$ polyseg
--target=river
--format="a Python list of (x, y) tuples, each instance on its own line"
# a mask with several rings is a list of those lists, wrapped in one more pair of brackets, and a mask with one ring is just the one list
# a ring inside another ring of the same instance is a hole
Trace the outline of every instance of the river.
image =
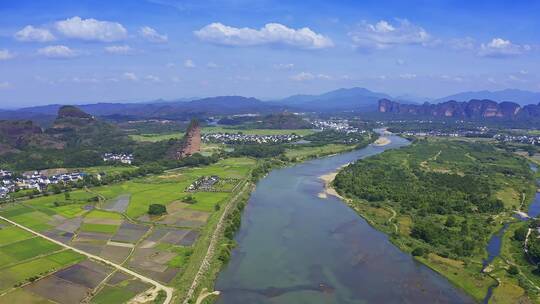
[(390, 243), (386, 235), (376, 230), (344, 203), (332, 196), (325, 199), (318, 197), (324, 186), (319, 176), (335, 171), (344, 164), (391, 149), (407, 145), (409, 141), (390, 135), (392, 143), (381, 147), (371, 145), (360, 150), (310, 161), (291, 167), (275, 170), (258, 183), (243, 214), (241, 227), (236, 237), (238, 245), (233, 251), (230, 262), (218, 276), (215, 289), (222, 292), (217, 302), (221, 304), (258, 303), (401, 303), (474, 303), (469, 297), (431, 269), (419, 263)]

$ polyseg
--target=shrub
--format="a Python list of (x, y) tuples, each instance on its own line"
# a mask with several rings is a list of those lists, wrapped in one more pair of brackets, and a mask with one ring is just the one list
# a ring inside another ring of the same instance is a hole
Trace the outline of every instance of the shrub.
[(519, 272), (519, 270), (515, 265), (511, 265), (508, 270), (508, 273), (512, 275), (517, 275)]
[(160, 215), (165, 214), (167, 213), (166, 206), (165, 206), (161, 204), (152, 204), (149, 206), (148, 213), (148, 214), (153, 215)]
[(425, 249), (420, 247), (415, 248), (412, 252), (412, 255), (415, 256), (423, 256), (425, 253)]

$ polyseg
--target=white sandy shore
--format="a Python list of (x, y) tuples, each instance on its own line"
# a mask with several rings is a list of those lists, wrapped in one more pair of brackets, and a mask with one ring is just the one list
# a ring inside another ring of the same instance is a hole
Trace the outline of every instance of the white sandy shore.
[(375, 146), (383, 146), (387, 145), (391, 143), (391, 140), (389, 138), (385, 137), (379, 137), (374, 143)]
[(344, 164), (346, 165), (341, 166), (337, 171), (323, 175), (319, 177), (324, 183), (324, 191), (318, 194), (319, 199), (320, 198), (326, 198), (330, 195), (337, 197), (341, 199), (345, 199), (344, 198), (340, 196), (336, 190), (331, 186), (331, 184), (340, 170), (344, 167), (348, 165), (349, 164)]

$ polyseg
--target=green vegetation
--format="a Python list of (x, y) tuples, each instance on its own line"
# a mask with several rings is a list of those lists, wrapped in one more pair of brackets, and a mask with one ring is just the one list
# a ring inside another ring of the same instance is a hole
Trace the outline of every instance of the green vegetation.
[(113, 234), (117, 231), (119, 226), (116, 225), (102, 224), (82, 223), (80, 230), (86, 232), (95, 232), (109, 234)]
[[(491, 235), (500, 229), (502, 221), (508, 221), (512, 210), (520, 208), (522, 193), (528, 195), (534, 191), (534, 180), (526, 162), (520, 158), (487, 144), (444, 140), (418, 140), (408, 147), (383, 153), (348, 166), (337, 175), (334, 184), (340, 194), (350, 199), (350, 204), (374, 226), (390, 234), (392, 241), (402, 249), (413, 254), (419, 260), (444, 275), (479, 300), (483, 299), (489, 286), (495, 284), (491, 277), (481, 274), (482, 262), (486, 255), (485, 247)], [(502, 192), (516, 193), (516, 195), (501, 195)]]
[(148, 214), (150, 215), (154, 215), (156, 216), (166, 214), (167, 212), (166, 206), (161, 204), (151, 204), (148, 209)]

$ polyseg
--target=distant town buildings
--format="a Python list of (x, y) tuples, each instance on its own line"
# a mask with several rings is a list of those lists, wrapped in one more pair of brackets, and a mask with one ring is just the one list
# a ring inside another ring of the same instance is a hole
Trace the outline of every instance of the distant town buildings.
[(125, 164), (131, 164), (134, 160), (134, 158), (132, 154), (122, 154), (124, 153), (119, 154), (109, 153), (105, 153), (103, 156), (103, 161), (106, 162), (119, 162)]
[(202, 140), (206, 142), (218, 143), (235, 144), (266, 144), (283, 143), (292, 142), (297, 140), (301, 138), (301, 137), (295, 134), (268, 135), (251, 135), (239, 133), (210, 133), (202, 135)]
[(313, 125), (317, 128), (321, 130), (332, 130), (349, 134), (350, 133), (363, 133), (367, 132), (365, 130), (361, 130), (355, 127), (350, 126), (348, 122), (348, 120), (315, 120), (317, 121), (313, 121)]

